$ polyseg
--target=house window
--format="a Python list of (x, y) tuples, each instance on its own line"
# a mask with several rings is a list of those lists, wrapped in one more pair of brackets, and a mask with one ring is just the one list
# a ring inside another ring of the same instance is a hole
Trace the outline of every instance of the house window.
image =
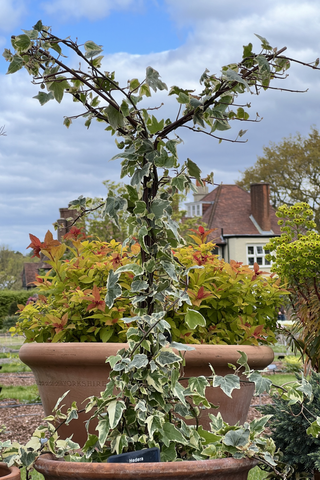
[(200, 204), (197, 204), (196, 206), (197, 212), (197, 216), (200, 216), (201, 215), (200, 210)]
[(249, 266), (253, 266), (255, 262), (260, 266), (270, 266), (271, 262), (267, 260), (266, 260), (265, 256), (270, 253), (269, 250), (264, 250), (263, 245), (248, 245), (247, 248), (247, 261)]

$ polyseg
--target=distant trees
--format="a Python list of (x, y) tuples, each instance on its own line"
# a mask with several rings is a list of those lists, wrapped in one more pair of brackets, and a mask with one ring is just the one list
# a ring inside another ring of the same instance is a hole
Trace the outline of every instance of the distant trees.
[(23, 264), (26, 262), (30, 262), (35, 261), (28, 256), (24, 256), (22, 253), (11, 250), (6, 246), (0, 244), (0, 290), (20, 290), (22, 287), (22, 280), (21, 276), (23, 268)]
[(285, 203), (289, 205), (293, 205), (297, 202), (307, 202), (315, 213), (315, 221), (320, 232), (320, 135), (318, 130), (314, 126), (306, 139), (299, 134), (293, 137), (285, 138), (277, 144), (272, 142), (268, 147), (264, 147), (264, 156), (258, 158), (257, 162), (251, 167), (242, 172), (242, 178), (236, 182), (239, 186), (249, 191), (251, 183), (258, 183), (262, 181), (270, 184), (270, 191), (272, 204), (276, 208)]

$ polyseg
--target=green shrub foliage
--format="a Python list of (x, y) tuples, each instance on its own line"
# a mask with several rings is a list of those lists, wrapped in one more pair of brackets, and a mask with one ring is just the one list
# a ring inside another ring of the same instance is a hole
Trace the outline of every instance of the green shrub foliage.
[[(312, 473), (315, 467), (315, 462), (318, 461), (320, 467), (320, 438), (314, 438), (306, 433), (307, 429), (316, 417), (320, 415), (320, 374), (313, 372), (309, 381), (312, 387), (313, 395), (312, 400), (305, 398), (305, 402), (301, 404), (299, 402), (292, 405), (287, 400), (283, 399), (278, 394), (273, 396), (274, 405), (266, 405), (259, 408), (264, 415), (271, 414), (272, 416), (268, 423), (277, 448), (283, 452), (283, 456), (282, 461), (294, 467), (296, 473), (308, 472)], [(303, 478), (297, 476), (294, 478)]]
[(12, 307), (13, 303), (20, 304), (25, 304), (31, 295), (30, 291), (24, 290), (19, 291), (9, 290), (0, 290), (0, 319), (3, 320), (6, 316), (14, 314), (16, 312), (12, 312)]

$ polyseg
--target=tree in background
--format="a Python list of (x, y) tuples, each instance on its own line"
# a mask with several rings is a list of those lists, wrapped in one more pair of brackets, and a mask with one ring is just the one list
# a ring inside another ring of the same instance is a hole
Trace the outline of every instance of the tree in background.
[[(109, 216), (105, 212), (105, 201), (101, 198), (96, 197), (92, 199), (86, 198), (86, 209), (89, 213), (85, 217), (85, 226), (86, 234), (94, 239), (109, 242), (113, 239), (121, 243), (124, 241), (128, 234), (126, 220), (124, 213), (119, 211), (119, 228), (115, 223), (111, 221)], [(180, 234), (186, 241), (191, 229), (195, 229), (200, 226), (207, 227), (206, 223), (201, 221), (201, 217), (185, 218), (186, 210), (181, 209), (181, 204), (186, 200), (187, 196), (179, 192), (172, 195), (172, 217), (180, 226)], [(124, 184), (115, 182), (108, 180), (102, 181), (108, 191), (108, 195), (116, 197), (125, 193), (126, 189)]]
[(0, 248), (0, 290), (8, 289), (9, 290), (20, 290), (22, 287), (22, 281), (21, 276), (23, 268), (23, 264), (26, 262), (31, 262), (35, 260), (30, 258), (30, 256), (24, 256), (21, 252), (17, 252), (10, 250), (7, 246), (1, 245)]
[(245, 170), (242, 174), (242, 179), (236, 182), (239, 186), (249, 191), (252, 183), (266, 182), (270, 184), (270, 192), (272, 204), (276, 208), (283, 204), (293, 205), (297, 202), (303, 202), (308, 203), (314, 212), (317, 228), (320, 232), (320, 135), (317, 129), (313, 127), (307, 138), (302, 137), (299, 133), (293, 137), (285, 138), (277, 144), (271, 142), (269, 147), (264, 147), (264, 156), (259, 157), (255, 165)]

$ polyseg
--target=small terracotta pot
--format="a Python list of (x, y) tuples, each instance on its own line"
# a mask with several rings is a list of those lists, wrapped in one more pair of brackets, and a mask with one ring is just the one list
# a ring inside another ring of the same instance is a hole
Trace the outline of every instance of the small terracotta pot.
[(249, 470), (257, 464), (257, 460), (247, 459), (238, 460), (231, 458), (226, 458), (213, 460), (174, 462), (146, 463), (138, 464), (66, 462), (62, 460), (57, 460), (50, 454), (46, 454), (38, 458), (35, 464), (36, 470), (44, 476), (46, 480), (68, 480), (72, 479), (83, 480), (173, 480), (246, 480)]
[[(22, 346), (19, 353), (20, 359), (31, 368), (34, 374), (46, 416), (50, 415), (57, 401), (66, 391), (70, 390), (69, 394), (62, 403), (68, 407), (75, 400), (79, 409), (83, 406), (86, 398), (93, 395), (97, 395), (105, 389), (110, 371), (109, 365), (105, 364), (106, 357), (116, 354), (121, 348), (125, 348), (128, 344), (114, 343), (67, 343), (53, 344), (29, 343)], [(218, 375), (225, 375), (232, 372), (227, 363), (235, 364), (240, 356), (239, 350), (245, 351), (248, 356), (249, 366), (254, 369), (263, 369), (273, 361), (273, 352), (270, 347), (258, 346), (194, 345), (195, 349), (186, 353), (186, 365), (184, 369), (184, 377), (205, 376), (211, 375), (210, 363)], [(209, 429), (209, 423), (208, 412), (215, 414), (220, 411), (225, 421), (232, 424), (245, 422), (254, 389), (254, 384), (241, 382), (241, 390), (234, 390), (231, 398), (225, 395), (220, 388), (207, 388), (207, 400), (220, 407), (210, 411), (206, 409), (201, 412), (200, 422), (205, 429)], [(59, 430), (60, 437), (65, 438), (73, 434), (73, 440), (77, 442), (82, 446), (86, 440), (87, 434), (83, 423), (90, 415), (80, 414), (78, 420), (73, 420), (69, 426), (63, 425)]]
[(6, 480), (20, 480), (20, 472), (19, 468), (15, 467), (16, 466), (8, 467), (5, 463), (1, 462), (0, 463), (0, 478)]

